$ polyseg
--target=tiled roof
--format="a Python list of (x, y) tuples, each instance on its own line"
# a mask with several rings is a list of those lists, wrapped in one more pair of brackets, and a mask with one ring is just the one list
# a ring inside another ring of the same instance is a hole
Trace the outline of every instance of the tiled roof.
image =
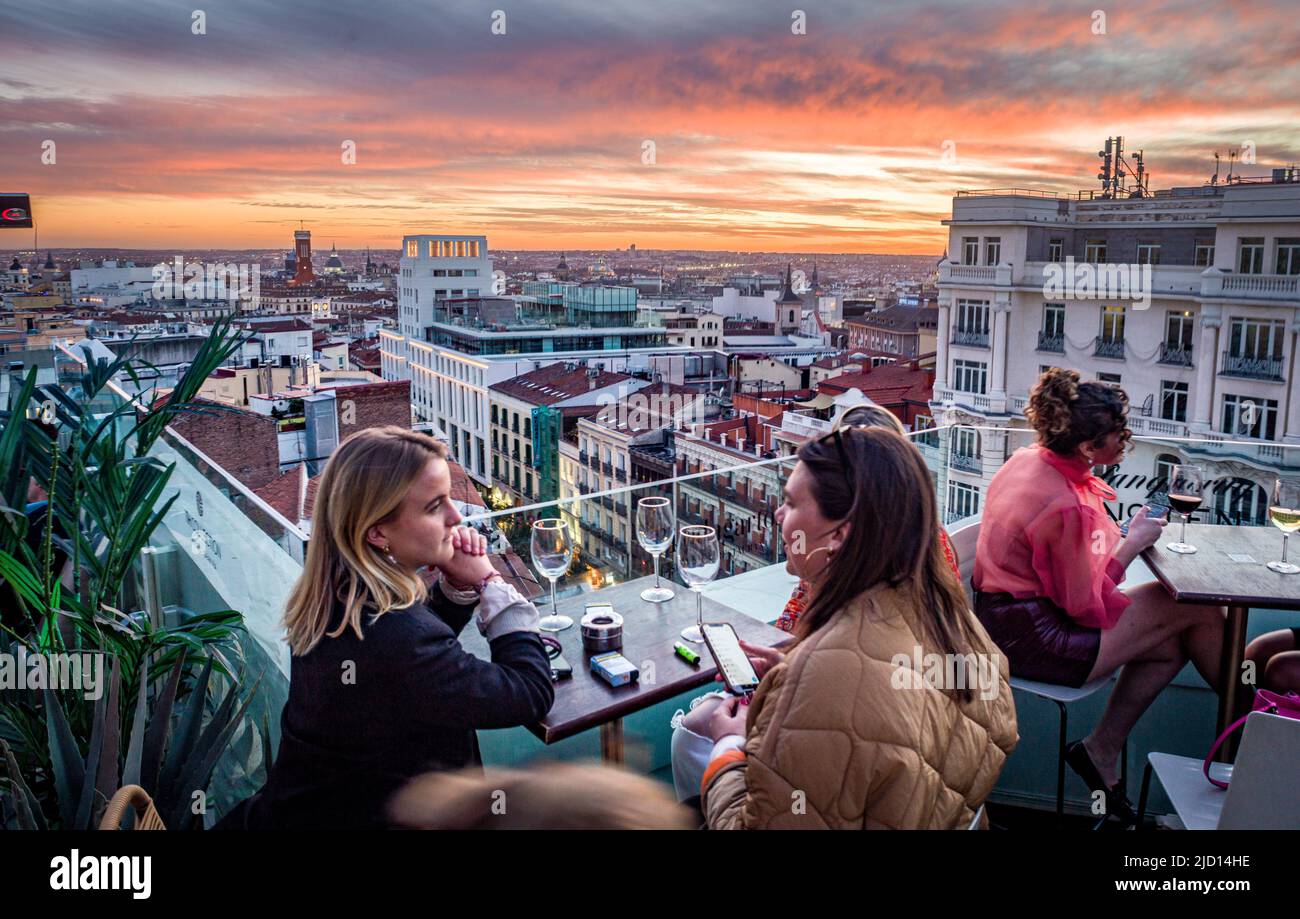
[(310, 514), (305, 514), (303, 496), (305, 480), (307, 476), (305, 463), (300, 463), (291, 470), (284, 473), (278, 478), (256, 490), (254, 493), (296, 526), (302, 519), (310, 518)]
[(933, 391), (933, 376), (931, 371), (917, 368), (910, 364), (884, 364), (868, 371), (844, 374), (822, 381), (818, 389), (833, 395), (856, 388), (881, 405), (898, 404), (904, 401), (928, 401)]
[[(489, 387), (492, 391), (535, 405), (551, 405), (585, 393), (593, 389), (600, 389), (634, 378), (627, 374), (600, 370), (579, 365), (569, 370), (570, 364), (561, 361), (515, 377), (493, 384)], [(594, 388), (588, 376), (590, 370), (594, 375)]]

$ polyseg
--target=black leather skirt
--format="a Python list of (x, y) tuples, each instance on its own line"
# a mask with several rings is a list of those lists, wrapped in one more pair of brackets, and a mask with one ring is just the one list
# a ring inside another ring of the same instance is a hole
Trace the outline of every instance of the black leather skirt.
[(1051, 600), (1041, 597), (1018, 600), (1007, 593), (991, 594), (976, 591), (975, 613), (994, 642), (1007, 657), (1011, 675), (1018, 678), (1073, 687), (1083, 686), (1096, 662), (1100, 646), (1100, 628), (1080, 625)]

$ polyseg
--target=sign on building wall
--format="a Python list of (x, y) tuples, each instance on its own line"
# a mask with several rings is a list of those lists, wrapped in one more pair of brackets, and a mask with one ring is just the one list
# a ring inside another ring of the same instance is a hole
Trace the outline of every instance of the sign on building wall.
[(0, 194), (0, 229), (7, 228), (32, 228), (34, 224), (30, 200), (30, 196), (26, 194)]

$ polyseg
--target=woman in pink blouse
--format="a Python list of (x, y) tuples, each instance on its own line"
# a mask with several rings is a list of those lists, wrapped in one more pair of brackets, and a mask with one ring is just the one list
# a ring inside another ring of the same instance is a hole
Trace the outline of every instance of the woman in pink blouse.
[(1133, 518), (1125, 538), (1103, 505), (1116, 494), (1091, 472), (1092, 467), (1120, 462), (1131, 434), (1126, 424), (1127, 398), (1121, 389), (1101, 382), (1080, 383), (1077, 371), (1053, 368), (1042, 374), (1031, 394), (1027, 415), (1038, 436), (1037, 444), (1016, 451), (990, 483), (981, 525), (973, 577), (977, 616), (1008, 659), (1013, 677), (1077, 687), (1125, 667), (1094, 732), (1067, 748), (1067, 760), (1092, 789), (1106, 792), (1109, 813), (1131, 821), (1132, 809), (1115, 787), (1122, 744), (1140, 716), (1189, 660), (1216, 691), (1224, 612), (1221, 607), (1175, 604), (1157, 582), (1124, 591), (1120, 586), (1129, 563), (1158, 539), (1165, 522), (1148, 518), (1144, 507)]

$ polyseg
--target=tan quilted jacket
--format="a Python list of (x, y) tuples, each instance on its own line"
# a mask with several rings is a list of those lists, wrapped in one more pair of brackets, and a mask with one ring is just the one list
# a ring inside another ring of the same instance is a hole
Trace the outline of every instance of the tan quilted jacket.
[(703, 806), (709, 828), (966, 828), (994, 785), (1006, 759), (1019, 739), (1006, 661), (972, 614), (971, 621), (983, 655), (985, 680), (968, 703), (943, 692), (942, 657), (930, 657), (916, 637), (915, 610), (900, 591), (883, 586), (867, 591), (792, 651), (765, 675), (748, 708), (745, 750), (722, 755), (710, 765), (703, 782)]

